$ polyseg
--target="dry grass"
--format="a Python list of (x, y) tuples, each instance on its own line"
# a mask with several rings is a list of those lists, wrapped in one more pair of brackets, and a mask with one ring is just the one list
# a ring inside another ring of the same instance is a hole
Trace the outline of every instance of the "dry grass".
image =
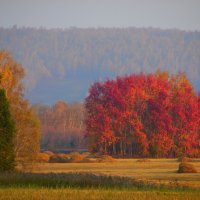
[[(199, 199), (200, 193), (200, 173), (192, 174), (181, 174), (177, 173), (178, 164), (176, 159), (150, 159), (150, 162), (138, 162), (137, 159), (118, 159), (114, 162), (92, 163), (40, 163), (38, 168), (34, 169), (33, 173), (28, 173), (0, 174), (0, 200), (58, 200), (67, 200), (86, 200), (90, 199), (97, 200), (112, 200), (116, 199), (121, 200), (135, 200), (133, 199), (142, 200), (161, 200), (175, 199), (178, 200), (195, 200)], [(200, 170), (200, 158), (192, 161), (199, 172)]]
[(147, 191), (124, 190), (118, 190), (114, 189), (110, 190), (104, 189), (85, 189), (69, 188), (59, 189), (31, 188), (5, 188), (0, 190), (0, 200), (153, 200), (167, 200), (171, 199), (178, 200), (199, 200), (199, 193), (189, 192), (169, 192)]
[(194, 165), (190, 163), (184, 162), (182, 163), (180, 163), (179, 166), (178, 173), (197, 173), (197, 171)]
[(149, 191), (145, 191), (123, 190), (116, 190), (94, 189), (79, 189), (75, 188), (55, 189), (31, 189), (33, 188), (25, 189), (21, 188), (13, 189), (7, 188), (5, 189), (0, 189), (0, 200), (37, 200), (93, 200), (119, 200), (123, 199), (130, 200), (145, 200), (149, 199), (158, 200), (162, 199), (163, 200), (167, 200), (171, 199), (182, 200), (186, 199), (189, 200), (198, 200), (200, 193), (176, 192), (167, 192)]
[(146, 158), (142, 158), (144, 159), (138, 159), (137, 162), (143, 162), (141, 163), (146, 162), (150, 162), (150, 160)]
[[(149, 158), (150, 162), (137, 162), (138, 159), (116, 159), (115, 162), (97, 163), (65, 163), (67, 164), (61, 163), (47, 163), (39, 164), (37, 168), (33, 169), (35, 173), (48, 173), (53, 172), (57, 173), (64, 172), (80, 172), (93, 173), (99, 175), (103, 174), (107, 175), (118, 176), (129, 177), (140, 180), (149, 180), (154, 182), (167, 184), (172, 183), (182, 185), (188, 185), (194, 187), (200, 187), (200, 173), (192, 174), (181, 174), (177, 173), (177, 168), (178, 170), (179, 163), (177, 163), (177, 159), (150, 159)], [(198, 172), (200, 172), (200, 159), (195, 159), (193, 163)]]

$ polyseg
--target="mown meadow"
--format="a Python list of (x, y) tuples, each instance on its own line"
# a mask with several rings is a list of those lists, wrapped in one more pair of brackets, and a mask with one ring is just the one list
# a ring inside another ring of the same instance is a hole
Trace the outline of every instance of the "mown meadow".
[(168, 191), (146, 190), (124, 189), (113, 189), (91, 188), (87, 189), (87, 188), (82, 189), (78, 188), (63, 188), (59, 189), (59, 188), (55, 189), (47, 188), (8, 188), (4, 189), (0, 189), (0, 200), (9, 200), (13, 199), (16, 200), (41, 200), (39, 199), (46, 200), (89, 200), (87, 199), (96, 200), (112, 200), (116, 199), (121, 200), (127, 199), (125, 200), (161, 200), (159, 199), (166, 200), (172, 199), (177, 200), (198, 200), (199, 198), (200, 192), (186, 191), (187, 192)]
[(46, 200), (67, 199), (77, 200), (82, 199), (155, 199), (199, 199), (200, 195), (200, 159), (191, 160), (192, 163), (198, 171), (198, 173), (187, 173), (183, 174), (177, 173), (179, 162), (175, 159), (116, 159), (111, 162), (91, 163), (40, 163), (30, 172), (23, 172), (1, 173), (0, 176), (0, 200), (9, 199), (23, 200), (28, 199), (42, 199)]

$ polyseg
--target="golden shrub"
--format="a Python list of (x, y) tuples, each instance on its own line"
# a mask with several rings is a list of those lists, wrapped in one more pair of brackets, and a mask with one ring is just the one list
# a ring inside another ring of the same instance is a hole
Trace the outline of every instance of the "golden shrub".
[(48, 162), (50, 157), (51, 156), (45, 153), (38, 153), (38, 162)]
[(45, 151), (42, 153), (45, 153), (49, 155), (50, 156), (54, 155), (55, 154), (51, 151)]
[(49, 162), (52, 163), (69, 163), (70, 161), (70, 157), (66, 154), (55, 154), (51, 156), (50, 157)]
[(79, 162), (83, 161), (83, 159), (87, 156), (83, 154), (81, 154), (78, 152), (74, 152), (70, 154), (69, 155), (70, 159), (71, 157), (70, 162), (74, 163), (73, 162), (74, 162), (77, 163), (75, 162)]
[(114, 158), (112, 156), (106, 155), (102, 155), (102, 157), (101, 155), (99, 159), (98, 157), (98, 162), (114, 162)]
[(190, 163), (184, 162), (180, 163), (179, 166), (178, 173), (197, 173), (197, 171), (194, 165)]

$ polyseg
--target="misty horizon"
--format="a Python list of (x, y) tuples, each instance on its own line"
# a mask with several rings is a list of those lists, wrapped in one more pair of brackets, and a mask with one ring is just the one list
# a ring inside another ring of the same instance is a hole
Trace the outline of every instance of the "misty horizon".
[(144, 28), (153, 27), (151, 28), (172, 29), (176, 29), (190, 31), (200, 30), (200, 22), (199, 24), (200, 14), (199, 9), (200, 5), (200, 1), (194, 0), (189, 1), (185, 0), (176, 0), (174, 1), (170, 0), (162, 2), (158, 0), (147, 1), (143, 0), (120, 0), (116, 1), (112, 0), (105, 0), (101, 1), (93, 0), (87, 0), (83, 1), (77, 0), (70, 1), (70, 0), (49, 1), (45, 0), (41, 1), (36, 0), (32, 1), (20, 0), (16, 1), (6, 0), (0, 0), (1, 5), (0, 10), (0, 26), (7, 28), (17, 25), (19, 27), (44, 27), (48, 29), (55, 28), (68, 28), (73, 27), (84, 28), (88, 28), (92, 27), (97, 28), (125, 28), (129, 27)]

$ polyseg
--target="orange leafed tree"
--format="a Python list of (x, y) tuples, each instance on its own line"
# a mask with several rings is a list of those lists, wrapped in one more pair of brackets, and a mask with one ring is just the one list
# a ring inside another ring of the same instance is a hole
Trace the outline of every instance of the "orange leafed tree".
[(156, 73), (146, 75), (142, 74), (119, 77), (115, 80), (108, 80), (104, 82), (94, 83), (89, 90), (89, 94), (85, 101), (86, 113), (86, 136), (90, 144), (89, 148), (93, 151), (99, 151), (106, 154), (125, 156), (136, 156), (171, 157), (186, 155), (184, 156), (199, 156), (199, 150), (199, 100), (185, 74), (181, 73), (177, 75), (171, 76), (166, 72), (157, 71)]
[(34, 113), (33, 109), (29, 105), (28, 101), (24, 99), (23, 94), (24, 88), (22, 83), (23, 77), (24, 79), (25, 73), (23, 67), (15, 61), (13, 59), (10, 54), (3, 50), (0, 54), (0, 61), (1, 87), (6, 91), (6, 95), (8, 99), (10, 106), (11, 114), (13, 119), (15, 123), (16, 132), (14, 140), (14, 145), (16, 157), (16, 163), (25, 166), (25, 164), (31, 164), (36, 158), (39, 150), (40, 138), (40, 131), (39, 122)]

